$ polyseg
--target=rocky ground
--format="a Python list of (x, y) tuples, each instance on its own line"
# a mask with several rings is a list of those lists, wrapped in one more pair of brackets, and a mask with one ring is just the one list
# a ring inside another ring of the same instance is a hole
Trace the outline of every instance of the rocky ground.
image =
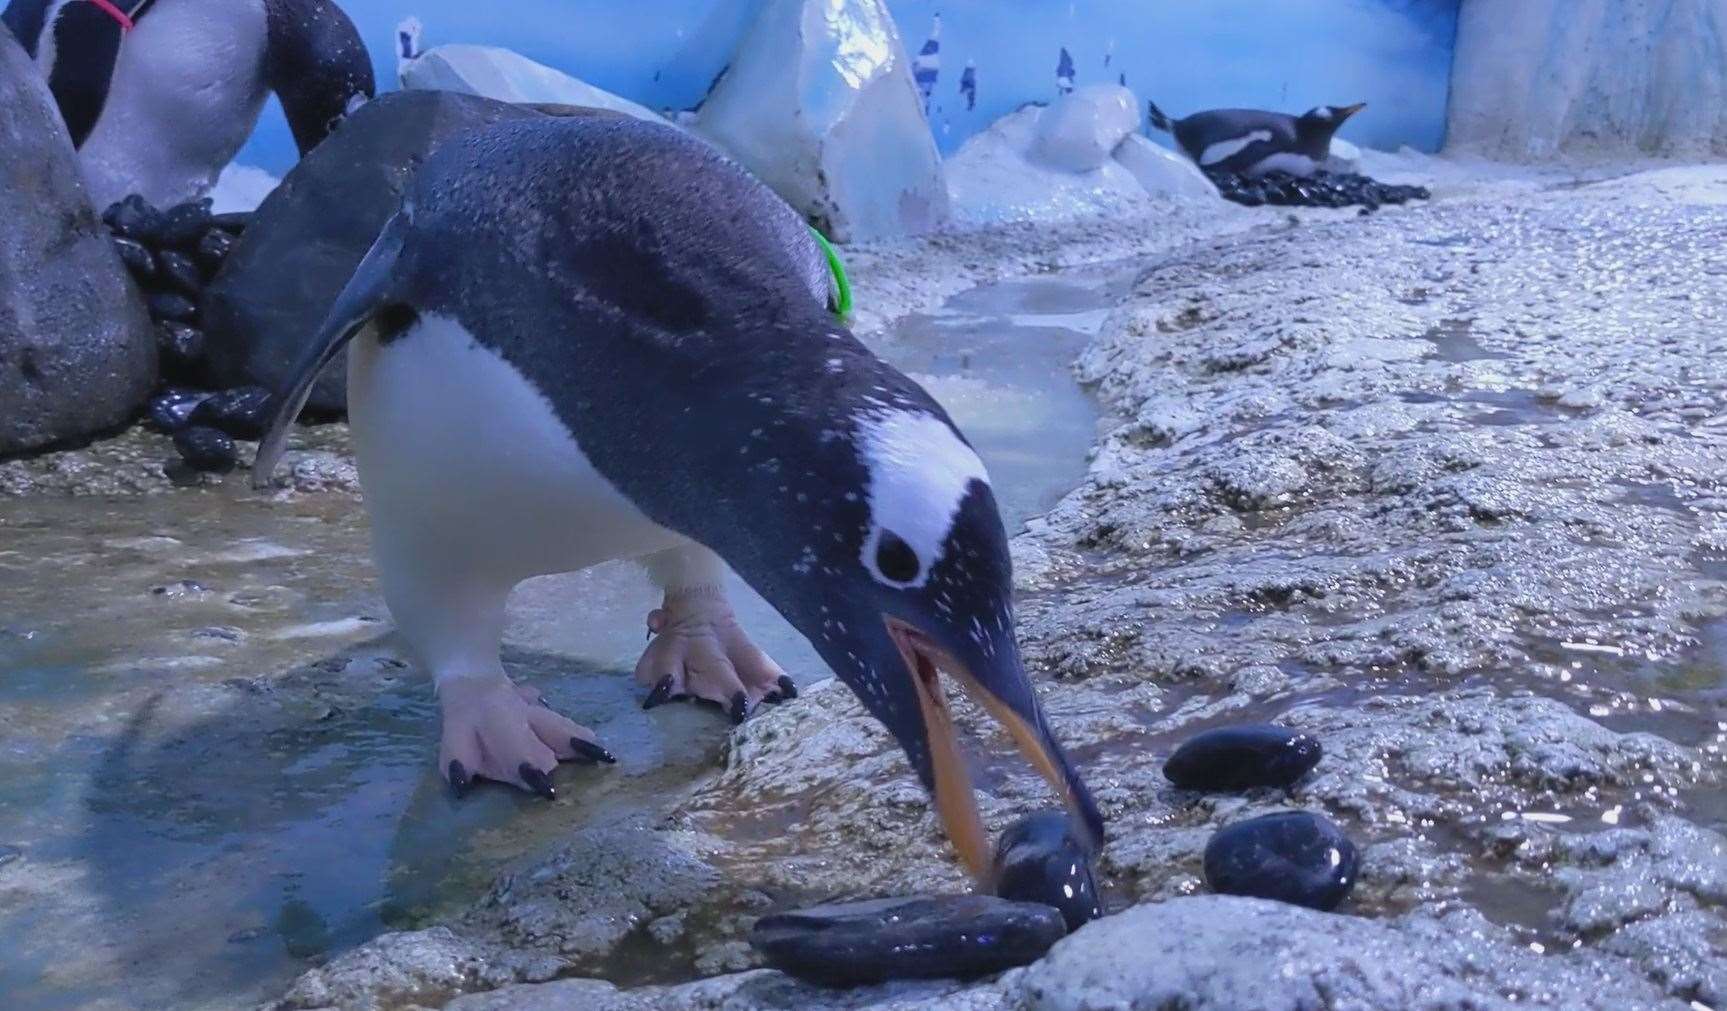
[[(1158, 257), (1076, 366), (1106, 412), (1084, 485), (1015, 541), (1024, 641), (1051, 716), (1098, 795), (1111, 829), (1098, 866), (1113, 915), (1086, 926), (1033, 966), (978, 983), (899, 984), (850, 992), (814, 990), (761, 968), (742, 938), (756, 914), (816, 899), (966, 887), (899, 752), (842, 687), (823, 683), (733, 732), (720, 771), (668, 796), (663, 809), (607, 818), (528, 855), (467, 910), (424, 930), (386, 934), (304, 974), (272, 1007), (589, 1009), (852, 1008), (1709, 1008), (1727, 997), (1727, 403), (1725, 399), (1727, 171), (1672, 171), (1581, 185), (1520, 179), (1364, 217), (1352, 211), (1248, 212), (997, 232), (852, 253), (866, 331), (986, 278), (1132, 254)], [(1198, 854), (1218, 825), (1289, 805), (1327, 813), (1364, 846), (1362, 885), (1337, 915), (1203, 894)], [(1328, 756), (1291, 796), (1201, 797), (1170, 789), (1159, 768), (1175, 744), (1201, 727), (1273, 717), (1322, 738)], [(154, 436), (132, 435), (75, 453), (0, 465), (0, 488), (13, 493), (167, 491)], [(991, 831), (1050, 800), (979, 713), (961, 704)], [(316, 435), (304, 458), (308, 495), (348, 484), (339, 435)]]

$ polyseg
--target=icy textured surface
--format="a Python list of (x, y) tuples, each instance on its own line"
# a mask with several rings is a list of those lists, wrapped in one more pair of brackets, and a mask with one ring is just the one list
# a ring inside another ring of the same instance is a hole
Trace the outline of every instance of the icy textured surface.
[(1113, 151), (1113, 160), (1131, 173), (1142, 189), (1152, 196), (1203, 201), (1219, 201), (1217, 188), (1192, 161), (1140, 134), (1129, 134)]
[(607, 109), (655, 122), (665, 122), (664, 118), (651, 110), (505, 48), (462, 44), (437, 46), (402, 64), (399, 74), (403, 88), (461, 92), (513, 103), (568, 105)]
[(987, 130), (971, 138), (946, 163), (955, 220), (962, 225), (977, 227), (1013, 221), (1056, 221), (1103, 215), (1123, 215), (1148, 212), (1152, 202), (1130, 170), (1112, 159), (1093, 172), (1076, 173), (1043, 165), (1030, 156), (1042, 107), (1030, 106), (1003, 117)]
[(1640, 153), (1690, 157), (1727, 155), (1727, 0), (1463, 0), (1457, 37), (1447, 148), (1505, 158), (1539, 160), (1558, 154), (1606, 157)]
[(701, 109), (697, 129), (723, 147), (831, 237), (842, 242), (880, 239), (928, 232), (948, 219), (948, 198), (942, 163), (924, 116), (908, 58), (883, 0), (769, 0)]
[(1138, 99), (1127, 88), (1117, 85), (1088, 85), (1059, 98), (1038, 116), (1033, 152), (1038, 159), (1051, 167), (1077, 173), (1093, 171), (1102, 167), (1122, 140), (1137, 130), (1141, 121)]

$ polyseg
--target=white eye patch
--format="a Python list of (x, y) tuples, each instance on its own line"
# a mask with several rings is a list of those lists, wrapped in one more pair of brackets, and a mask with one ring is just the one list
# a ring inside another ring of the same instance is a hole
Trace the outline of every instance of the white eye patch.
[(923, 586), (941, 557), (958, 511), (973, 481), (988, 483), (988, 475), (980, 458), (939, 418), (917, 410), (887, 410), (858, 417), (860, 455), (868, 471), (867, 501), (871, 523), (863, 543), (860, 560), (876, 581), (897, 588), (915, 588)]

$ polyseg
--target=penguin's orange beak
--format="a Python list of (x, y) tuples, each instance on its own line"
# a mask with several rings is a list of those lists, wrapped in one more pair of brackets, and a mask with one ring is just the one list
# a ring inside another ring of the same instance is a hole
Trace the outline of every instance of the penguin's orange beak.
[(986, 881), (991, 865), (991, 848), (979, 812), (939, 673), (953, 675), (970, 698), (986, 710), (1005, 728), (1019, 749), (1050, 784), (1094, 846), (1101, 844), (1101, 822), (1094, 801), (1047, 729), (1034, 702), (1030, 713), (1019, 711), (1027, 706), (1010, 702), (1018, 693), (990, 687), (1004, 675), (1029, 689), (1015, 651), (1010, 671), (975, 671), (960, 658), (905, 621), (885, 615), (886, 627), (907, 668), (922, 716), (930, 768), (930, 788), (936, 810), (959, 857), (975, 880)]

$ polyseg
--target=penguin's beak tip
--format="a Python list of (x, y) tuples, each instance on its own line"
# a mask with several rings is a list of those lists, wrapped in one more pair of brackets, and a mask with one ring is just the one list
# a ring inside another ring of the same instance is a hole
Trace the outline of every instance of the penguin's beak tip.
[[(884, 615), (888, 630), (904, 661), (923, 717), (924, 749), (929, 758), (930, 788), (935, 808), (960, 859), (976, 881), (987, 883), (991, 864), (991, 847), (981, 820), (940, 677), (943, 670), (957, 679), (965, 693), (1004, 726), (1022, 753), (1063, 800), (1094, 849), (1102, 844), (1102, 822), (1094, 801), (1038, 718), (1036, 724), (1002, 700), (983, 672), (974, 671), (909, 623)], [(1015, 677), (1023, 677), (1015, 659)]]
[(1343, 107), (1339, 110), (1342, 114), (1341, 119), (1347, 119), (1355, 115), (1365, 109), (1369, 103), (1361, 102), (1353, 105)]

